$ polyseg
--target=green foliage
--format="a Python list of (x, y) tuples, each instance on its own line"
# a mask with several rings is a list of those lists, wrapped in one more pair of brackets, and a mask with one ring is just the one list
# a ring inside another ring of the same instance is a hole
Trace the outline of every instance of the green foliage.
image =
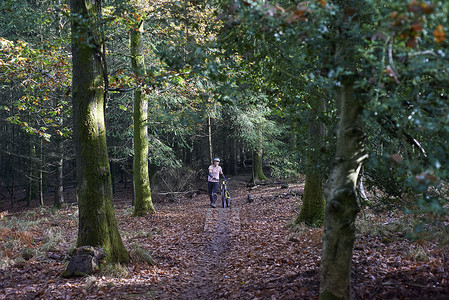
[(0, 63), (0, 72), (5, 76), (5, 80), (0, 80), (0, 85), (3, 89), (14, 91), (18, 97), (12, 100), (10, 106), (3, 106), (4, 110), (13, 111), (7, 120), (23, 129), (26, 133), (38, 136), (48, 141), (52, 135), (69, 137), (71, 128), (59, 126), (63, 111), (67, 118), (69, 116), (68, 101), (63, 95), (63, 90), (68, 88), (70, 80), (70, 64), (65, 51), (61, 51), (58, 44), (54, 45), (50, 44), (41, 49), (37, 49), (25, 42), (21, 41), (14, 43), (0, 37), (0, 60), (4, 63)]
[(365, 172), (367, 188), (376, 194), (376, 189), (379, 189), (388, 196), (395, 197), (398, 199), (408, 192), (411, 192), (411, 188), (408, 184), (408, 174), (401, 168), (385, 157), (371, 157), (364, 168)]
[[(398, 196), (405, 191), (412, 190), (421, 195), (418, 199), (418, 204), (424, 209), (432, 209), (440, 213), (445, 212), (441, 205), (448, 200), (430, 196), (427, 191), (433, 188), (440, 189), (441, 180), (446, 181), (448, 172), (446, 166), (448, 145), (440, 142), (448, 137), (446, 112), (447, 108), (447, 89), (443, 82), (447, 80), (449, 65), (445, 58), (449, 54), (444, 46), (447, 42), (442, 36), (438, 36), (436, 30), (442, 26), (443, 30), (449, 26), (446, 16), (449, 6), (440, 2), (408, 2), (402, 1), (379, 7), (380, 25), (367, 48), (360, 50), (375, 69), (371, 76), (366, 78), (365, 87), (368, 91), (369, 99), (366, 106), (366, 122), (375, 121), (381, 129), (382, 138), (376, 141), (376, 147), (385, 147), (380, 154), (377, 148), (372, 161), (370, 171), (366, 168), (367, 173), (377, 173), (374, 183), (385, 189), (389, 189), (388, 193)], [(391, 178), (385, 178), (385, 174), (391, 175)], [(388, 172), (381, 176), (382, 172)]]

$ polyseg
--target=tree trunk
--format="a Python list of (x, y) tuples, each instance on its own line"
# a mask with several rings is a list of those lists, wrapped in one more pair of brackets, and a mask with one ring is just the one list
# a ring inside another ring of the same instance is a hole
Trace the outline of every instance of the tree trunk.
[(253, 178), (252, 182), (255, 183), (255, 182), (263, 180), (267, 180), (267, 177), (264, 175), (263, 170), (263, 156), (262, 135), (262, 131), (260, 125), (257, 128), (258, 142), (258, 146), (257, 144), (256, 148), (253, 153)]
[(79, 225), (77, 246), (94, 246), (103, 247), (108, 255), (106, 259), (111, 262), (119, 262), (128, 263), (129, 255), (124, 246), (119, 232), (113, 205), (112, 185), (106, 140), (106, 132), (104, 114), (105, 99), (104, 90), (103, 64), (104, 60), (103, 38), (98, 20), (101, 7), (101, 0), (71, 0), (71, 12), (73, 17), (72, 32), (73, 92), (72, 91), (74, 136), (76, 163), (77, 185), (77, 195), (79, 210)]
[(37, 159), (36, 148), (32, 143), (32, 139), (30, 139), (30, 153), (29, 162), (30, 166), (29, 175), (28, 188), (27, 203), (27, 207), (31, 206), (31, 201), (38, 198), (39, 192), (38, 174), (37, 163), (36, 164)]
[(265, 180), (268, 178), (264, 175), (263, 170), (263, 161), (262, 163), (263, 157), (263, 150), (259, 148), (254, 151), (253, 158), (253, 166), (254, 182), (264, 180)]
[(339, 77), (340, 86), (335, 89), (336, 102), (339, 120), (336, 137), (336, 151), (334, 161), (326, 189), (326, 201), (322, 259), (321, 264), (320, 299), (351, 299), (351, 276), (352, 254), (355, 237), (355, 219), (360, 209), (357, 202), (357, 182), (361, 168), (367, 157), (364, 146), (363, 122), (362, 118), (364, 93), (354, 89), (355, 78), (359, 76), (357, 68), (358, 60), (357, 46), (363, 45), (366, 36), (360, 33), (359, 28), (364, 28), (364, 24), (360, 24), (369, 20), (364, 14), (368, 14), (365, 1), (341, 0), (335, 26), (335, 50), (333, 60), (333, 66), (345, 69)]
[[(133, 172), (134, 194), (134, 216), (142, 216), (155, 211), (152, 201), (149, 175), (148, 162), (149, 145), (147, 124), (148, 114), (148, 101), (146, 96), (143, 92), (140, 86), (134, 91), (134, 111), (133, 115), (134, 123), (134, 151)], [(143, 80), (143, 76), (145, 76), (145, 69), (143, 49), (142, 39), (143, 25), (143, 20), (136, 28), (132, 28), (130, 33), (131, 59), (132, 67), (139, 83)]]
[(310, 171), (306, 175), (304, 191), (302, 204), (300, 212), (294, 223), (304, 223), (310, 226), (319, 226), (323, 223), (324, 217), (325, 200), (323, 193), (323, 184), (322, 173)]
[(352, 82), (346, 82), (337, 92), (337, 102), (339, 113), (339, 119), (337, 135), (337, 144), (334, 164), (329, 178), (326, 202), (323, 245), (321, 265), (320, 299), (351, 299), (350, 283), (351, 279), (351, 271), (352, 253), (355, 236), (355, 220), (359, 209), (356, 190), (358, 176), (363, 162), (366, 158), (363, 142), (364, 138), (361, 114), (362, 110), (361, 99), (354, 96)]
[(44, 206), (43, 189), (43, 171), (44, 163), (43, 158), (44, 160), (43, 151), (43, 141), (44, 140), (40, 139), (40, 151), (39, 155), (40, 155), (38, 166), (39, 164), (39, 177), (38, 181), (39, 193), (39, 203), (42, 208)]
[[(308, 131), (309, 133), (309, 138), (306, 168), (306, 177), (304, 190), (302, 207), (295, 223), (304, 223), (311, 226), (321, 226), (324, 220), (325, 199), (323, 193), (323, 158), (320, 149), (324, 146), (325, 138), (325, 125), (320, 119), (320, 115), (324, 114), (325, 104), (321, 102), (319, 98), (311, 99), (312, 109), (309, 113), (310, 118)], [(318, 91), (314, 91), (314, 94), (318, 94)]]
[[(15, 173), (16, 173), (14, 168), (15, 166), (15, 159), (13, 155), (9, 154), (10, 161), (11, 179), (11, 206), (13, 207), (15, 203), (15, 194), (16, 178)], [(15, 153), (16, 149), (15, 144), (16, 146), (15, 137), (15, 126), (11, 126), (11, 140), (12, 142), (10, 148), (10, 153)], [(13, 115), (14, 111), (14, 107), (15, 106), (11, 105), (11, 115)]]
[[(56, 178), (55, 191), (53, 201), (53, 207), (57, 209), (61, 208), (64, 202), (64, 198), (63, 191), (64, 193), (63, 180), (63, 171), (64, 153), (63, 140), (62, 136), (57, 136), (56, 139)], [(62, 13), (58, 11), (55, 27), (59, 37), (62, 37), (61, 29), (63, 25), (62, 17)], [(64, 119), (64, 114), (61, 109), (58, 121), (59, 130), (62, 131), (63, 127)], [(63, 103), (62, 98), (63, 96), (61, 92), (60, 95), (55, 102), (57, 108), (59, 106), (63, 107)], [(61, 4), (61, 0), (56, 1), (56, 7), (60, 7)]]
[(64, 190), (63, 183), (63, 161), (64, 157), (63, 146), (63, 141), (62, 137), (57, 137), (56, 142), (56, 151), (57, 155), (56, 168), (56, 177), (57, 177), (56, 181), (54, 199), (53, 203), (53, 207), (59, 209), (61, 208), (63, 203), (64, 203), (64, 198), (63, 194)]
[(209, 162), (212, 163), (214, 157), (213, 156), (212, 136), (211, 122), (211, 118), (212, 117), (208, 116), (208, 136), (209, 154), (209, 158), (210, 158)]

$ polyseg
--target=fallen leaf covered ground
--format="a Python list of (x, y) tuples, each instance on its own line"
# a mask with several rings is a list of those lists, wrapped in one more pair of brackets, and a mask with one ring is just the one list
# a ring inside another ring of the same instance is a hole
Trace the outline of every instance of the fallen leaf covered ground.
[[(235, 178), (230, 181), (232, 208), (210, 208), (206, 193), (195, 194), (191, 197), (160, 198), (155, 201), (157, 213), (138, 218), (131, 216), (131, 190), (119, 190), (115, 197), (116, 214), (125, 244), (129, 250), (136, 245), (149, 251), (155, 262), (154, 266), (135, 261), (110, 273), (104, 272), (84, 278), (64, 279), (60, 275), (67, 264), (67, 251), (74, 247), (77, 231), (77, 210), (75, 205), (69, 205), (64, 209), (54, 212), (49, 209), (35, 208), (25, 209), (17, 205), (0, 214), (0, 235), (2, 262), (0, 273), (0, 299), (317, 299), (319, 288), (319, 270), (322, 241), (322, 228), (290, 227), (299, 210), (303, 184), (290, 184), (288, 188), (282, 188), (280, 184), (267, 184), (248, 189), (245, 183), (247, 178)], [(401, 235), (399, 225), (404, 216), (399, 212), (371, 213), (367, 211), (360, 214), (360, 227), (367, 224), (369, 229), (359, 231), (354, 248), (352, 275), (353, 299), (449, 299), (449, 250), (435, 241), (412, 241)], [(251, 204), (246, 201), (248, 192), (255, 198)]]

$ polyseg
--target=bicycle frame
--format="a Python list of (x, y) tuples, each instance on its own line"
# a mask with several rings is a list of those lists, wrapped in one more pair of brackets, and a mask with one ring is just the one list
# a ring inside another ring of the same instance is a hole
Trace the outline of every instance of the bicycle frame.
[(223, 208), (228, 207), (230, 207), (231, 203), (231, 197), (229, 192), (227, 188), (227, 184), (226, 179), (223, 179), (220, 184), (221, 194), (222, 204)]

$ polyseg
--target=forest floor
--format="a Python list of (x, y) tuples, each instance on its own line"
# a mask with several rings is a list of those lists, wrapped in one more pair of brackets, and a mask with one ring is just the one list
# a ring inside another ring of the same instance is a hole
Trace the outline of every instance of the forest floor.
[[(291, 227), (300, 206), (303, 183), (291, 184), (286, 188), (281, 188), (281, 184), (260, 185), (251, 189), (245, 186), (247, 178), (236, 178), (229, 180), (232, 202), (232, 208), (211, 208), (205, 191), (190, 197), (175, 197), (170, 200), (155, 196), (157, 213), (139, 218), (131, 217), (131, 190), (118, 190), (115, 197), (116, 214), (123, 239), (128, 249), (138, 246), (149, 251), (155, 262), (154, 266), (142, 263), (135, 256), (130, 265), (83, 278), (64, 279), (61, 274), (67, 264), (67, 251), (74, 246), (77, 232), (77, 210), (74, 204), (55, 212), (49, 208), (4, 208), (0, 214), (1, 263), (0, 268), (0, 299), (318, 299), (319, 270), (322, 241), (322, 228), (311, 229), (303, 226)], [(408, 217), (399, 212), (392, 211), (376, 213), (365, 210), (360, 214), (353, 258), (352, 279), (353, 299), (449, 299), (449, 250), (435, 242), (422, 240), (411, 241), (404, 235)], [(246, 201), (248, 192), (255, 198), (251, 204)]]

